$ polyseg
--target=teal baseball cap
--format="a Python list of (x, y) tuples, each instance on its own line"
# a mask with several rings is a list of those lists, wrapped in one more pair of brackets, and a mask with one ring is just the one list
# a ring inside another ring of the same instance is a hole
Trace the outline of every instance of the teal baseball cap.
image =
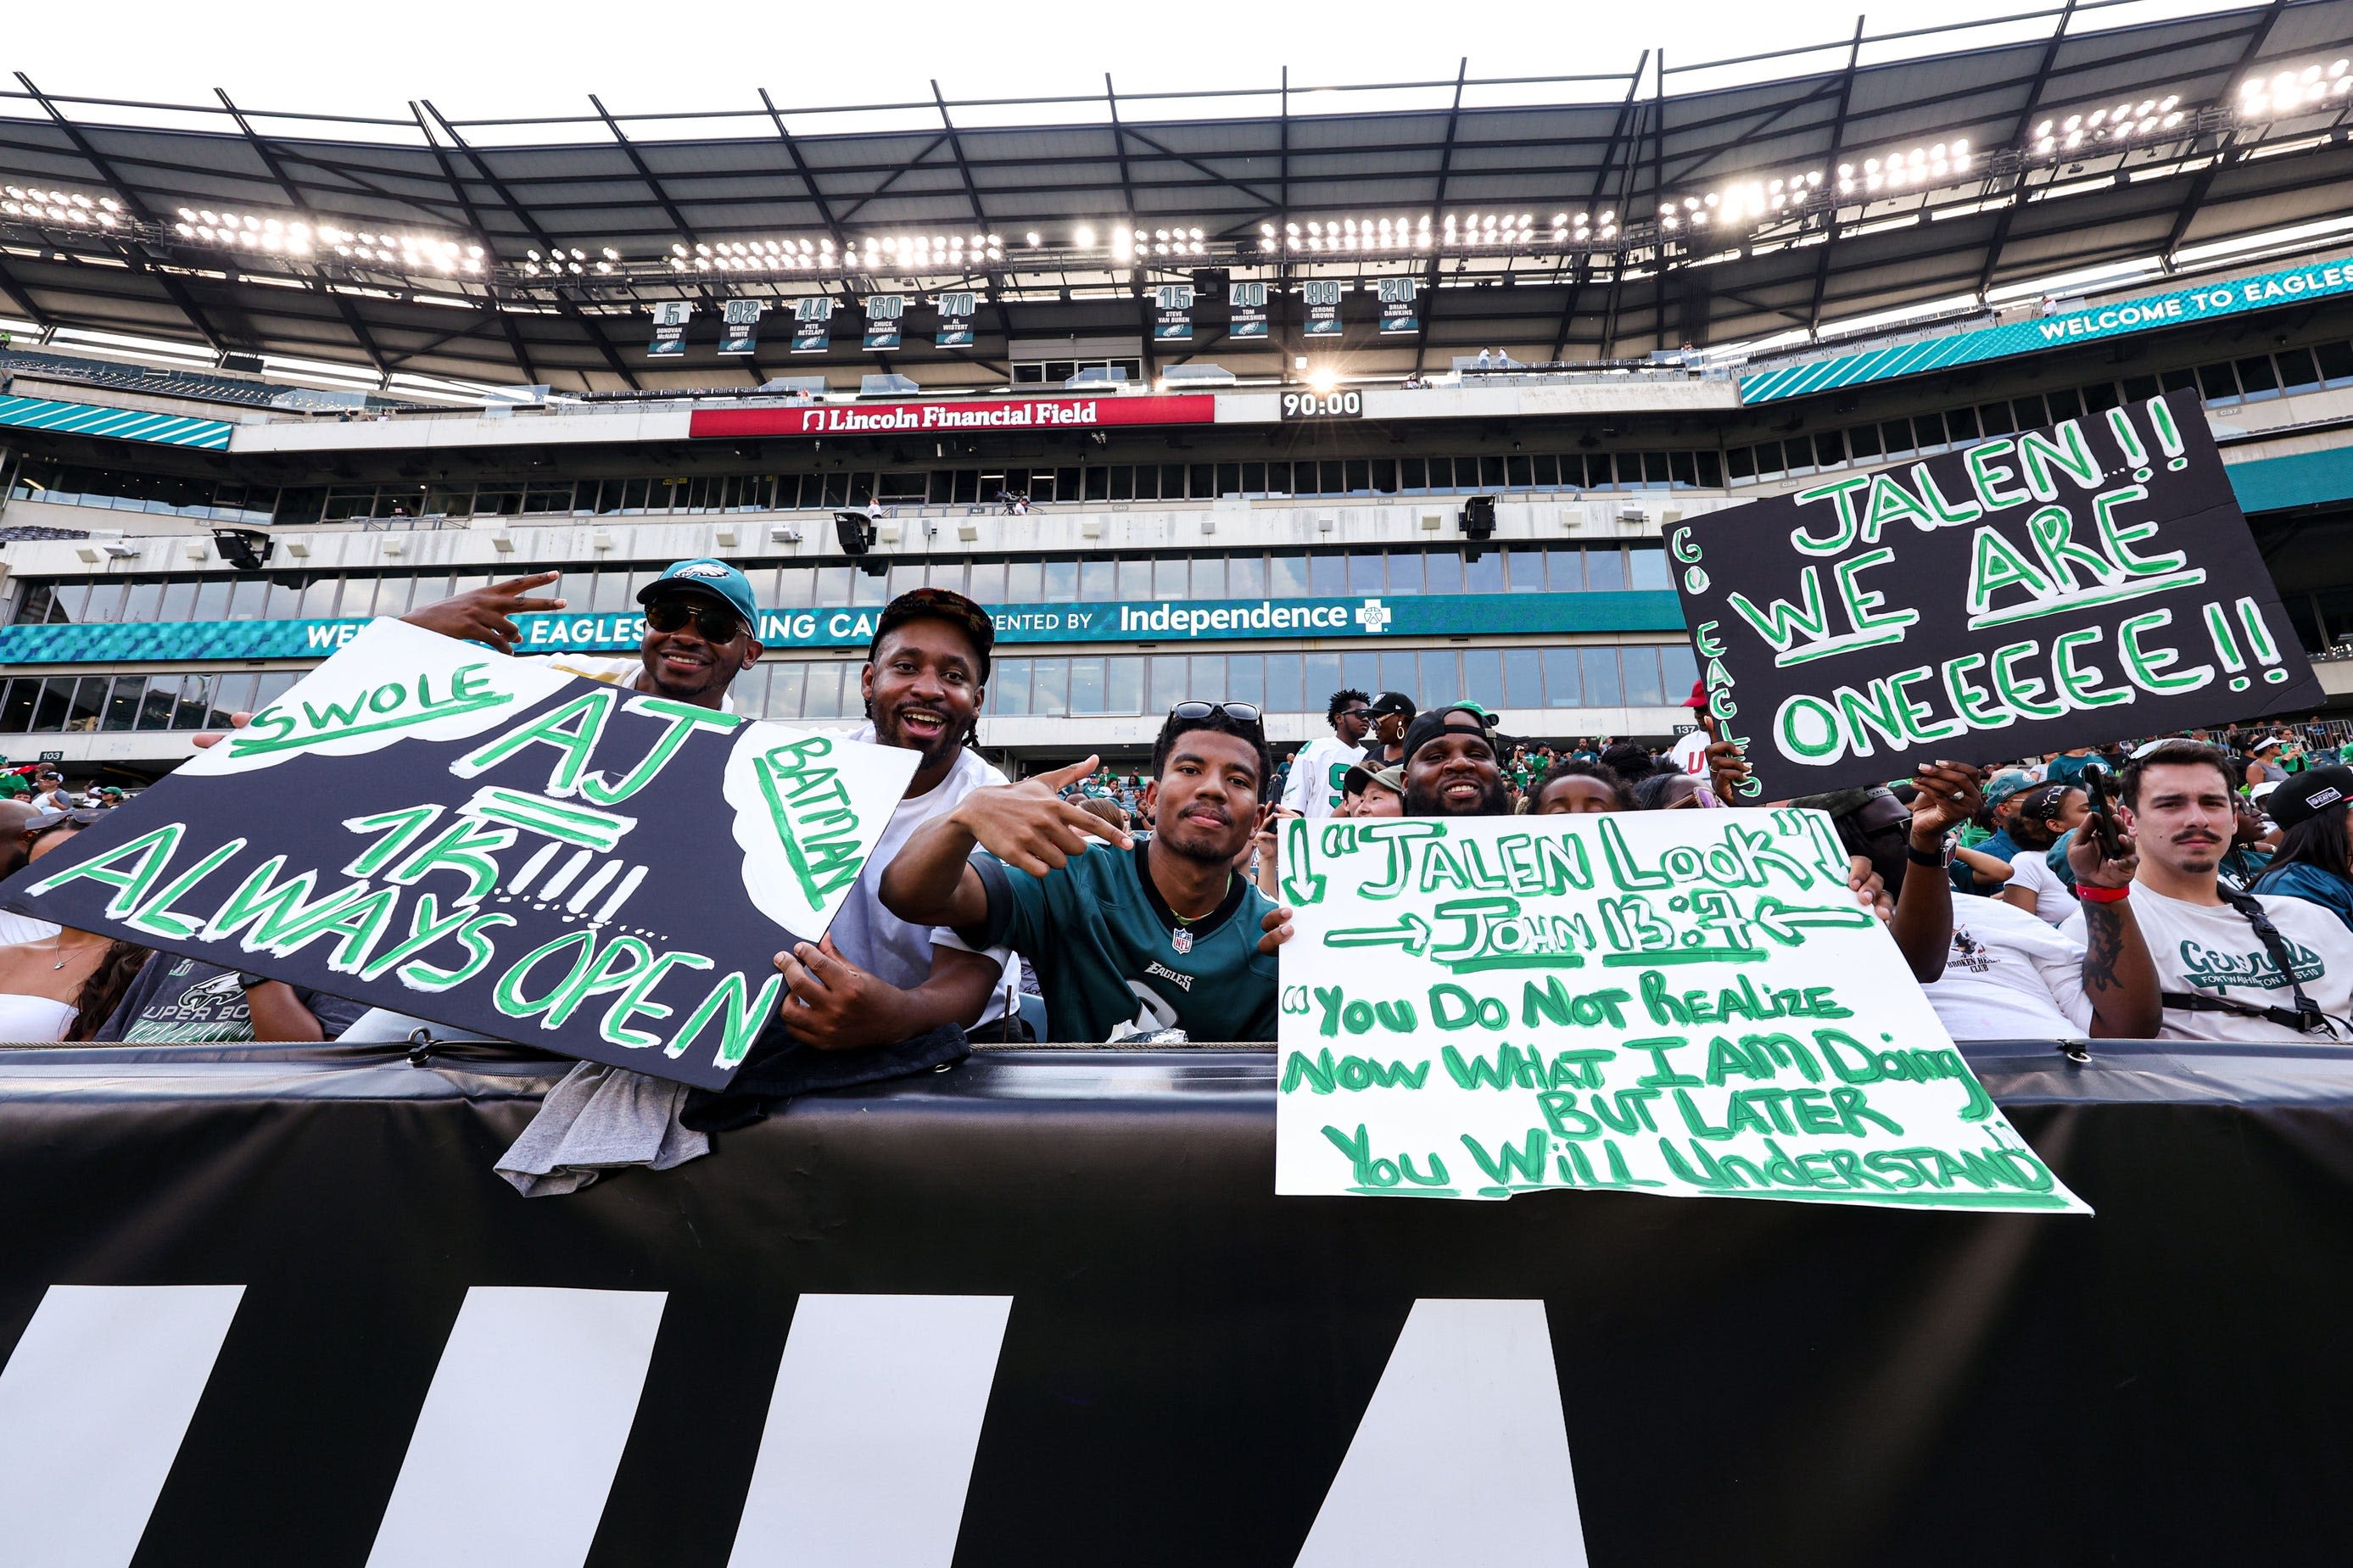
[(748, 628), (758, 628), (758, 605), (749, 581), (741, 571), (723, 562), (707, 557), (676, 562), (636, 595), (642, 605), (665, 594), (686, 591), (699, 592), (719, 599), (737, 612)]

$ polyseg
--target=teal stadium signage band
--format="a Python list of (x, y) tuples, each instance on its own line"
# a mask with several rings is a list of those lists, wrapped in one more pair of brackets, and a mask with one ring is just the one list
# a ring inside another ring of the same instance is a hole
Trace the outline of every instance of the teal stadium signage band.
[(2287, 269), (2042, 317), (1984, 330), (1926, 339), (1872, 352), (1789, 366), (1742, 378), (1741, 402), (1752, 405), (1820, 392), (2200, 321), (2353, 291), (2353, 258)]
[[(1266, 598), (1207, 601), (1144, 600), (1099, 605), (992, 605), (1001, 645), (1233, 640), (1271, 637), (1328, 637), (1599, 633), (1683, 633), (1684, 624), (1674, 591), (1639, 589), (1555, 594)], [(367, 620), (304, 620), (17, 626), (0, 627), (0, 663), (25, 665), (326, 658), (358, 636)], [(763, 610), (758, 638), (769, 650), (865, 647), (871, 639), (880, 605)], [(643, 616), (631, 614), (516, 616), (525, 653), (632, 650), (644, 637)]]

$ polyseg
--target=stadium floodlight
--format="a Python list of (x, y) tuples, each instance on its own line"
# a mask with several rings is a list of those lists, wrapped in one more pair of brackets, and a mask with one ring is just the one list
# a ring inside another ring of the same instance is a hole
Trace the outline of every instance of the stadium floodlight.
[(2340, 58), (2325, 65), (2316, 62), (2279, 68), (2267, 76), (2252, 78), (2242, 83), (2235, 110), (2243, 119), (2274, 119), (2317, 112), (2353, 89), (2353, 59)]
[(1073, 242), (1080, 248), (1093, 248), (1097, 238), (1096, 232), (1092, 226), (1082, 224), (1073, 230)]
[(0, 184), (0, 216), (48, 226), (100, 232), (111, 231), (127, 225), (129, 218), (121, 205), (111, 196), (98, 196), (36, 184)]

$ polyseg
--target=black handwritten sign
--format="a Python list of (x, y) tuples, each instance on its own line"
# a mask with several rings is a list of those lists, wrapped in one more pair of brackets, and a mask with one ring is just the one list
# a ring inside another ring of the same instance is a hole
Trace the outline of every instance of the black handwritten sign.
[(913, 754), (769, 724), (576, 678), (383, 619), (242, 729), (0, 887), (5, 908), (473, 1031), (710, 1088), (730, 1079), (782, 995), (772, 955), (790, 940), (819, 938), (857, 880), (915, 764)]
[(1840, 476), (1679, 526), (1669, 534), (1669, 551), (1720, 735), (1745, 742), (1759, 800), (1891, 780), (1934, 758), (1988, 763), (2319, 705), (2324, 697), (2253, 542), (2194, 393), (2179, 393), (2032, 431), (1988, 438), (1939, 458)]

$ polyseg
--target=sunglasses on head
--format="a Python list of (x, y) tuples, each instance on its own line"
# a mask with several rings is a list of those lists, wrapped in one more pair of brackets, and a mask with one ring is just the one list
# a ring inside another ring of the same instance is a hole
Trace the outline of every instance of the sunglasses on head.
[(1198, 700), (1187, 700), (1175, 704), (1169, 711), (1169, 719), (1182, 721), (1195, 721), (1206, 719), (1219, 711), (1238, 722), (1255, 727), (1262, 725), (1261, 710), (1254, 705), (1242, 702), (1213, 702)]
[(665, 634), (679, 632), (691, 620), (700, 637), (715, 644), (732, 641), (739, 633), (743, 620), (733, 611), (714, 604), (681, 596), (673, 596), (655, 600), (645, 607), (646, 621), (654, 631)]

